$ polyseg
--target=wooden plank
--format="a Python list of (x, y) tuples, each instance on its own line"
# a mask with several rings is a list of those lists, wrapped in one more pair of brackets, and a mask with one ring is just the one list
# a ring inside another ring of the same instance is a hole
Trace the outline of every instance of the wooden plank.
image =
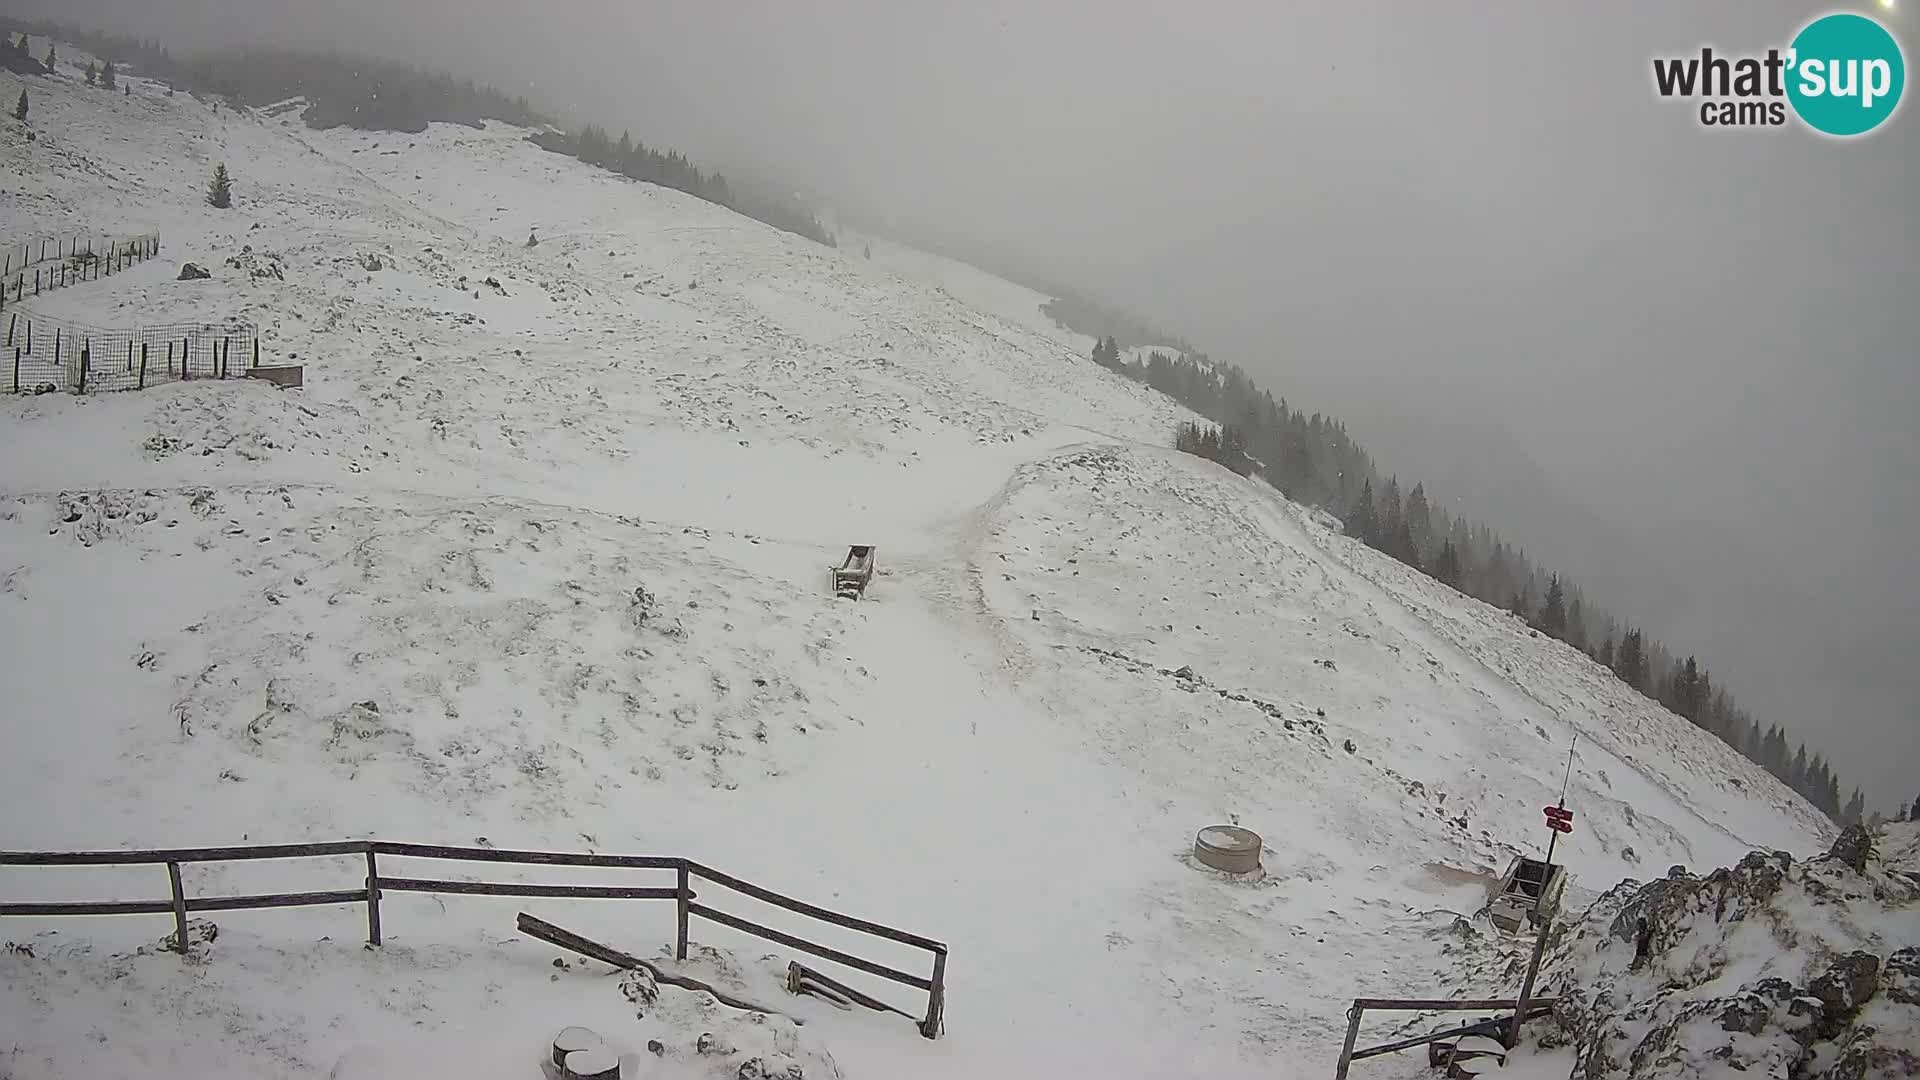
[[(1354, 1007), (1372, 1010), (1435, 1011), (1504, 1010), (1516, 1008), (1517, 1001), (1512, 998), (1478, 999), (1388, 999), (1360, 998), (1354, 1000)], [(1551, 1005), (1554, 999), (1542, 997), (1535, 1002), (1544, 1006)]]
[(452, 894), (548, 897), (638, 899), (677, 899), (679, 895), (677, 888), (576, 885), (549, 885), (526, 883), (501, 883), (427, 879), (417, 879), (382, 876), (379, 887), (386, 890)]
[[(1444, 1039), (1462, 1035), (1493, 1032), (1511, 1022), (1508, 1017), (1498, 1017), (1490, 1020), (1485, 1020), (1406, 1039), (1396, 1042), (1352, 1051), (1349, 1060), (1354, 1061), (1406, 1049)], [(1550, 1008), (1535, 1007), (1528, 1008), (1529, 1020), (1552, 1012)]]
[(830, 923), (939, 953), (947, 952), (947, 946), (937, 941), (880, 924), (842, 914), (794, 899), (720, 872), (696, 862), (688, 862), (690, 871), (699, 876), (765, 902)]
[(365, 889), (317, 892), (198, 898), (187, 899), (187, 911), (209, 911), (240, 910), (323, 905), (365, 902)]
[(932, 985), (928, 979), (916, 976), (845, 953), (750, 921), (697, 903), (689, 903), (690, 913), (753, 935), (784, 944), (871, 974), (923, 990), (930, 990)]
[(645, 970), (653, 976), (656, 982), (711, 994), (722, 1003), (738, 1009), (786, 1017), (799, 1026), (805, 1021), (768, 1007), (735, 997), (699, 980), (669, 973), (646, 961), (565, 930), (523, 912), (518, 915), (517, 926), (520, 931), (536, 938), (625, 970)]
[(0, 916), (122, 915), (127, 914), (166, 914), (175, 910), (171, 900), (151, 901), (85, 902), (33, 902), (0, 904)]
[(217, 848), (193, 848), (117, 851), (55, 852), (0, 851), (0, 866), (27, 866), (130, 865), (175, 862), (236, 861), (360, 854), (369, 849), (370, 841), (346, 841), (342, 842), (305, 844), (259, 845)]
[(563, 865), (676, 869), (685, 863), (684, 859), (656, 856), (635, 856), (583, 853), (563, 853), (472, 847), (458, 847), (382, 842), (375, 841), (371, 846), (378, 854), (411, 857), (484, 862), (498, 862), (543, 865)]

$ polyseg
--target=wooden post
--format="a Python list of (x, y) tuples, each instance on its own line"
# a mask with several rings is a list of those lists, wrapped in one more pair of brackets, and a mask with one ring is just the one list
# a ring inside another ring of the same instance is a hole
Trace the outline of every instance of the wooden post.
[(256, 368), (259, 366), (259, 359), (260, 347), (258, 338), (255, 336), (252, 343), (252, 352), (251, 367)]
[(13, 367), (13, 393), (19, 393), (21, 389), (20, 382), (20, 367), (21, 351), (17, 346), (14, 350)]
[(688, 943), (689, 907), (691, 895), (688, 866), (683, 862), (677, 869), (677, 917), (676, 960), (683, 961), (687, 958)]
[(176, 924), (176, 950), (183, 954), (187, 952), (188, 943), (187, 914), (180, 865), (176, 862), (167, 862), (172, 900)]
[(1515, 1016), (1505, 1044), (1510, 1049), (1517, 1045), (1542, 958), (1547, 937), (1552, 921), (1552, 915), (1550, 911), (1541, 921), (1539, 932), (1516, 1004)]
[(380, 903), (381, 899), (375, 852), (370, 849), (366, 852), (367, 872), (367, 899), (368, 941), (370, 946), (381, 946), (383, 942), (382, 936)]
[(143, 342), (140, 347), (139, 358), (137, 389), (144, 389), (148, 354), (148, 344)]
[(224, 337), (221, 357), (220, 372), (222, 379), (227, 376), (229, 369), (231, 342), (231, 337)]
[(135, 349), (134, 344), (130, 338), (128, 345), (128, 350), (127, 373), (134, 373)]
[(1350, 1064), (1351, 1057), (1356, 1041), (1361, 1018), (1365, 1011), (1356, 1003), (1348, 1012), (1348, 1026), (1342, 1051), (1336, 1069), (1336, 1080), (1346, 1080)]
[(944, 950), (935, 954), (927, 1014), (925, 1019), (920, 1026), (920, 1033), (927, 1039), (938, 1039), (943, 1025), (944, 997), (944, 971), (947, 955)]
[(6, 343), (8, 347), (12, 347), (15, 335), (15, 331), (18, 321), (18, 314), (17, 312), (9, 318), (8, 329)]
[(56, 325), (56, 335), (54, 341), (54, 359), (55, 363), (59, 363), (59, 358), (61, 343), (61, 328)]
[(173, 343), (169, 340), (167, 344), (168, 348), (167, 359), (167, 373), (170, 379), (173, 374)]
[(90, 362), (90, 343), (85, 343), (80, 353), (78, 392), (82, 394), (86, 393), (86, 385)]

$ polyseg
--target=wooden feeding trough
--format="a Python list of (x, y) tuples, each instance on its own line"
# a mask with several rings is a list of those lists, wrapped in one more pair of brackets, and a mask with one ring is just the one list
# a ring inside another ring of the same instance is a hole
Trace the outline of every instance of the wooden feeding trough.
[(1261, 837), (1253, 831), (1233, 825), (1213, 825), (1198, 831), (1194, 846), (1194, 856), (1201, 863), (1214, 869), (1237, 874), (1250, 873), (1259, 869), (1262, 844)]
[(843, 564), (832, 569), (832, 588), (835, 595), (841, 598), (860, 599), (869, 585), (874, 572), (875, 552), (871, 545), (852, 545)]

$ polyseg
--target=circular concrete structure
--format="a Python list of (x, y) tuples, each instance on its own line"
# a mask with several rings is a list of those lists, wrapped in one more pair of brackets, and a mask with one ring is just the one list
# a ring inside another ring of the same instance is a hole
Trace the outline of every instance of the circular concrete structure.
[(1205, 865), (1229, 873), (1248, 873), (1259, 869), (1262, 844), (1261, 837), (1250, 830), (1231, 825), (1213, 825), (1199, 831), (1194, 846), (1194, 857)]

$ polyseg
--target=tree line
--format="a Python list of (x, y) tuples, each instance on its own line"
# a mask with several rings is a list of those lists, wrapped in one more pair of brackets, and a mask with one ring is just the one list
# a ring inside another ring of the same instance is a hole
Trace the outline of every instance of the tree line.
[(1318, 413), (1307, 414), (1256, 385), (1243, 370), (1200, 354), (1153, 351), (1138, 362), (1125, 359), (1118, 337), (1099, 336), (1091, 358), (1102, 366), (1161, 391), (1219, 427), (1183, 423), (1175, 432), (1175, 448), (1221, 462), (1242, 475), (1257, 475), (1296, 502), (1325, 508), (1341, 519), (1347, 534), (1463, 593), (1515, 613), (1536, 630), (1580, 650), (1638, 692), (1713, 735), (1764, 768), (1835, 821), (1848, 824), (1870, 819), (1859, 787), (1848, 788), (1824, 755), (1789, 737), (1778, 724), (1762, 724), (1695, 655), (1683, 655), (1597, 606), (1565, 576), (1549, 571), (1488, 526), (1434, 504), (1422, 482), (1406, 485), (1395, 475), (1382, 476), (1369, 454), (1350, 437), (1341, 421)]
[[(800, 205), (733, 192), (719, 173), (702, 172), (678, 152), (648, 147), (625, 134), (616, 143), (597, 125), (570, 134), (557, 130), (552, 118), (535, 111), (524, 96), (510, 96), (481, 83), (365, 56), (251, 47), (177, 57), (158, 41), (52, 25), (0, 19), (0, 29), (21, 34), (21, 53), (3, 49), (10, 66), (23, 55), (26, 33), (74, 42), (96, 56), (108, 57), (170, 87), (226, 100), (237, 107), (262, 107), (301, 97), (306, 103), (301, 119), (314, 130), (348, 127), (362, 130), (420, 133), (433, 121), (479, 127), (488, 119), (526, 128), (543, 128), (530, 138), (546, 148), (637, 179), (676, 189), (832, 247), (835, 241), (814, 215)], [(55, 52), (50, 42), (45, 65), (28, 57), (36, 73), (52, 73)]]
[(536, 132), (528, 139), (539, 147), (639, 180), (679, 190), (827, 246), (837, 246), (834, 239), (812, 213), (802, 207), (753, 198), (731, 189), (722, 174), (702, 172), (678, 152), (652, 149), (624, 132), (616, 142), (598, 125), (589, 125), (574, 133), (551, 129)]

